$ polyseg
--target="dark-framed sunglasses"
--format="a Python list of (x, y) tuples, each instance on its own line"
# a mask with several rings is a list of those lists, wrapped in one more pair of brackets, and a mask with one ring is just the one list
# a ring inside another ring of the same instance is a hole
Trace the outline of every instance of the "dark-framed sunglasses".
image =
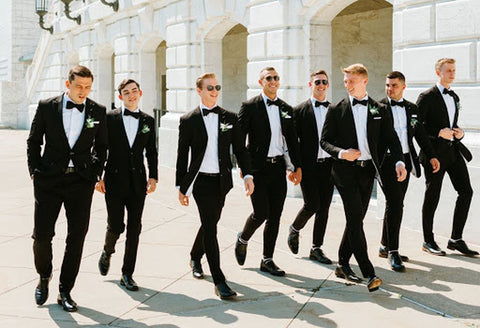
[(207, 85), (206, 87), (208, 91), (213, 91), (215, 89), (218, 91), (222, 90), (221, 89), (221, 85), (214, 85), (216, 86), (211, 85)]
[(320, 79), (322, 80), (316, 80), (315, 79), (314, 84), (317, 86), (321, 84), (326, 85), (328, 84), (328, 80), (324, 79)]
[(274, 75), (276, 76), (269, 76), (265, 77), (265, 80), (268, 80), (266, 81), (271, 82), (272, 80), (276, 81), (280, 81), (278, 80), (280, 79), (278, 75)]

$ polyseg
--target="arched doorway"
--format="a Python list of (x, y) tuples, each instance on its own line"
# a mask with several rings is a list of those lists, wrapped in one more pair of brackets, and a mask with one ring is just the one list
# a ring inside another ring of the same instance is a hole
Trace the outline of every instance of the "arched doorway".
[(96, 51), (97, 59), (96, 80), (95, 78), (94, 86), (96, 85), (97, 94), (97, 98), (99, 102), (107, 107), (107, 109), (111, 109), (115, 108), (115, 91), (116, 87), (114, 84), (115, 60), (114, 62), (115, 56), (114, 51), (112, 46), (107, 44), (102, 46)]

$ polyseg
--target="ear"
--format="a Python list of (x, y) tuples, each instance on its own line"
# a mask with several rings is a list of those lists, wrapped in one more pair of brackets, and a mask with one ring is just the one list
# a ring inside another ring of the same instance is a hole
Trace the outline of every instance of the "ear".
[(142, 90), (139, 90), (139, 96), (141, 97), (143, 94)]
[(312, 86), (312, 81), (309, 81), (308, 84), (311, 89)]
[(120, 100), (123, 100), (123, 98), (121, 94), (119, 94), (118, 97)]
[(65, 82), (65, 86), (67, 87), (68, 90), (70, 88), (70, 84), (69, 80), (66, 80)]
[(263, 87), (262, 80), (258, 80), (259, 85)]

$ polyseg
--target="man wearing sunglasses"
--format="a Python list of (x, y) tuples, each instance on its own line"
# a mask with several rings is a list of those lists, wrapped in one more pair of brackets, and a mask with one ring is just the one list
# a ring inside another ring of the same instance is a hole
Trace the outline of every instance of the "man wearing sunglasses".
[(328, 218), (328, 214), (334, 188), (331, 177), (332, 157), (320, 147), (320, 141), (323, 125), (329, 104), (326, 100), (326, 93), (329, 86), (327, 73), (323, 70), (311, 73), (309, 84), (311, 91), (311, 97), (293, 109), (293, 116), (297, 133), (300, 143), (300, 151), (302, 162), (302, 176), (301, 187), (304, 201), (303, 205), (289, 229), (288, 246), (294, 254), (298, 254), (299, 240), (299, 232), (315, 213), (315, 218), (313, 230), (313, 242), (309, 258), (324, 264), (332, 264), (331, 260), (324, 254), (321, 248), (325, 233)]
[(252, 160), (252, 170), (255, 181), (255, 191), (251, 197), (253, 211), (247, 219), (243, 231), (238, 234), (235, 249), (235, 256), (240, 266), (245, 263), (248, 241), (256, 230), (265, 222), (263, 250), (263, 258), (260, 265), (260, 270), (276, 276), (284, 276), (285, 272), (278, 267), (273, 261), (274, 248), (278, 234), (280, 217), (282, 212), (287, 191), (285, 175), (286, 171), (286, 164), (284, 156), (289, 156), (294, 167), (288, 171), (288, 177), (295, 185), (301, 182), (301, 168), (298, 141), (292, 117), (292, 107), (276, 96), (279, 86), (279, 75), (273, 67), (268, 67), (261, 70), (259, 82), (262, 88), (262, 93), (243, 103), (239, 113), (239, 122), (242, 129), (247, 138), (247, 148)]
[(370, 293), (377, 290), (382, 283), (381, 279), (376, 276), (374, 268), (368, 257), (366, 240), (363, 228), (363, 221), (367, 211), (375, 176), (379, 174), (379, 169), (385, 152), (384, 143), (388, 147), (395, 165), (395, 173), (398, 181), (404, 181), (407, 174), (403, 160), (403, 154), (399, 140), (392, 125), (392, 120), (386, 107), (369, 97), (366, 88), (368, 81), (368, 72), (365, 66), (361, 64), (354, 64), (342, 70), (344, 74), (344, 84), (349, 96), (337, 103), (330, 106), (326, 116), (321, 139), (321, 145), (335, 160), (332, 165), (332, 176), (343, 202), (346, 219), (346, 226), (339, 250), (339, 255), (338, 265), (335, 271), (336, 276), (353, 282), (363, 281), (354, 273), (349, 264), (350, 259), (353, 253), (364, 277), (368, 279), (367, 287)]
[(232, 165), (230, 154), (231, 146), (243, 173), (246, 196), (250, 196), (255, 188), (251, 174), (249, 154), (246, 150), (242, 132), (239, 127), (236, 114), (228, 111), (218, 106), (217, 101), (221, 87), (218, 83), (214, 73), (205, 73), (196, 79), (196, 89), (201, 99), (201, 103), (192, 111), (182, 116), (180, 120), (176, 172), (176, 185), (179, 190), (179, 200), (182, 206), (189, 206), (189, 196), (193, 193), (199, 212), (201, 224), (191, 251), (191, 264), (193, 277), (199, 279), (204, 278), (201, 262), (202, 255), (206, 254), (207, 259), (215, 286), (215, 293), (222, 299), (231, 299), (237, 295), (227, 284), (225, 276), (220, 268), (219, 248), (217, 238), (217, 224), (220, 218), (226, 195), (233, 186), (231, 171)]

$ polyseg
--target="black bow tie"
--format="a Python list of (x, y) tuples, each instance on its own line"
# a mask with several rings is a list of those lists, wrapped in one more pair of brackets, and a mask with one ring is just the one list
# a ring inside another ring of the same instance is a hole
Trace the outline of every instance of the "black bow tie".
[(127, 109), (125, 109), (124, 112), (124, 116), (131, 116), (136, 119), (139, 119), (140, 115), (140, 112), (133, 112)]
[(368, 102), (368, 100), (367, 99), (361, 100), (359, 100), (355, 98), (353, 98), (353, 106), (357, 105), (355, 104), (360, 104), (364, 106), (367, 106)]
[(204, 116), (206, 116), (211, 113), (218, 114), (219, 112), (218, 107), (216, 106), (211, 109), (204, 108), (202, 109), (203, 115)]
[(392, 99), (391, 102), (391, 106), (394, 106), (405, 107), (405, 105), (404, 101), (400, 101), (398, 102)]
[(84, 108), (84, 104), (83, 103), (81, 104), (77, 104), (70, 101), (67, 101), (66, 105), (66, 109), (78, 108), (77, 109), (78, 111), (83, 112)]
[(330, 103), (327, 101), (321, 102), (319, 101), (315, 101), (315, 107), (324, 106), (324, 107), (328, 107)]
[(280, 103), (279, 99), (274, 100), (268, 99), (267, 100), (267, 105), (269, 106), (274, 105), (279, 106), (280, 104)]
[(443, 94), (449, 94), (450, 96), (455, 98), (457, 96), (455, 92), (453, 90), (449, 90), (445, 88), (444, 87)]

